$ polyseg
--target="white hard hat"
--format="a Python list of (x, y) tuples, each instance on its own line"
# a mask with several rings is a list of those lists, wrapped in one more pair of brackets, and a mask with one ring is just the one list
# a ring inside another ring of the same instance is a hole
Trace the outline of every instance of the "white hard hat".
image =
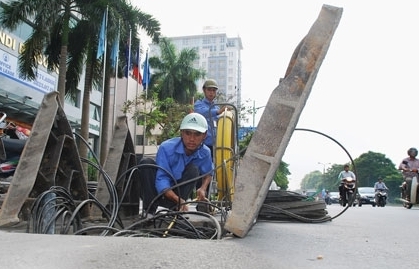
[(208, 129), (208, 125), (206, 120), (201, 114), (197, 113), (191, 113), (187, 115), (186, 115), (182, 121), (180, 126), (180, 130), (195, 130), (201, 133), (205, 133)]

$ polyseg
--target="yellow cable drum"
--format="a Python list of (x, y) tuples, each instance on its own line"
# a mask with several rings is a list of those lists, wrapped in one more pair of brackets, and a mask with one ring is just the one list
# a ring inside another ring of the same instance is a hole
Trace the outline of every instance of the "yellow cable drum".
[(214, 161), (216, 169), (216, 176), (218, 197), (218, 201), (222, 201), (231, 202), (233, 197), (234, 191), (235, 164), (236, 164), (234, 156), (236, 154), (235, 139), (235, 129), (234, 114), (230, 111), (225, 111), (219, 118), (217, 124), (215, 151), (215, 159)]

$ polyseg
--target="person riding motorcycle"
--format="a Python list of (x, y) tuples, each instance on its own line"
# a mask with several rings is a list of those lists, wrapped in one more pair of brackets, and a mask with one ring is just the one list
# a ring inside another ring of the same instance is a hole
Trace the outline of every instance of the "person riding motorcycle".
[(340, 197), (343, 197), (344, 195), (344, 180), (347, 178), (351, 178), (354, 180), (356, 180), (356, 178), (355, 174), (351, 171), (349, 169), (349, 165), (345, 164), (347, 165), (344, 165), (344, 170), (339, 173), (338, 178), (338, 179), (340, 183), (339, 188), (338, 187), (339, 191)]
[[(402, 170), (402, 174), (404, 179), (404, 181), (400, 187), (401, 187), (402, 195), (406, 200), (410, 201), (410, 197), (411, 185), (412, 178), (418, 175), (419, 163), (419, 159), (415, 158), (418, 154), (418, 150), (416, 148), (412, 147), (408, 149), (407, 153), (409, 157), (403, 159), (399, 166), (398, 170)], [(411, 201), (414, 202), (416, 201)]]
[(326, 204), (329, 205), (333, 204), (332, 203), (330, 195), (330, 192), (327, 190), (326, 189), (324, 199)]
[(378, 195), (381, 190), (388, 190), (388, 187), (386, 185), (383, 181), (382, 177), (379, 177), (377, 182), (374, 185), (375, 197), (375, 201), (377, 205), (378, 203)]

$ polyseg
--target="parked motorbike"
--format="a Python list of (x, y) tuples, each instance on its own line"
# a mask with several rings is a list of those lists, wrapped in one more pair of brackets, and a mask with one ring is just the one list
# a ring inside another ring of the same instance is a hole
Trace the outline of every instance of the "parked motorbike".
[(342, 184), (341, 186), (343, 195), (341, 195), (340, 199), (340, 203), (344, 208), (347, 204), (351, 205), (354, 203), (356, 190), (356, 180), (350, 177), (345, 177), (347, 178), (342, 179)]
[[(26, 141), (30, 133), (28, 129), (15, 125), (14, 123), (8, 122), (6, 120), (7, 115), (1, 112), (0, 123), (1, 136), (0, 139), (0, 179), (3, 182), (11, 180), (10, 178), (14, 173), (18, 164), (20, 156), (26, 143)], [(2, 183), (0, 187), (0, 193), (4, 193), (4, 184)]]
[(401, 199), (399, 199), (403, 202), (403, 206), (408, 209), (411, 209), (414, 204), (419, 204), (418, 197), (419, 199), (418, 192), (418, 181), (417, 176), (414, 176), (411, 181), (404, 182), (400, 187), (401, 189)]
[(387, 201), (387, 196), (388, 198), (387, 191), (389, 190), (385, 189), (378, 189), (376, 192), (376, 205), (379, 207), (384, 207), (386, 205)]

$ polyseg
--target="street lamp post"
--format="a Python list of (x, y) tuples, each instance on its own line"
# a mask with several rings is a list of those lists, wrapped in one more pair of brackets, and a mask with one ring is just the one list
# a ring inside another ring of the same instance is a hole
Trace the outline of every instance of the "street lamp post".
[(323, 176), (325, 173), (325, 169), (327, 165), (331, 165), (331, 163), (326, 163), (318, 162), (318, 164), (323, 165)]
[[(324, 182), (325, 180), (325, 169), (327, 165), (331, 165), (331, 163), (326, 163), (318, 162), (318, 164), (323, 165), (323, 171), (322, 176), (323, 184), (326, 182)], [(323, 195), (324, 187), (322, 190), (322, 197)]]

